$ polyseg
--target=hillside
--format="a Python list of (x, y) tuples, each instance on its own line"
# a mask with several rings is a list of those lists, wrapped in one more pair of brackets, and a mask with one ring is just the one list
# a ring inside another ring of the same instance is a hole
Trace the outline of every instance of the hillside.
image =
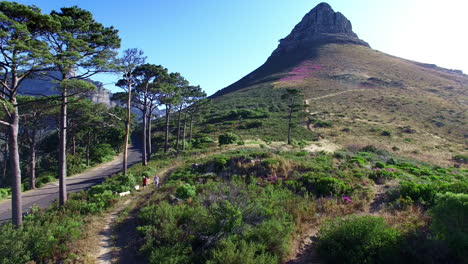
[[(256, 108), (262, 104), (271, 105), (271, 97), (275, 94), (281, 94), (285, 88), (296, 88), (303, 91), (304, 100), (307, 105), (308, 118), (304, 119), (304, 128), (309, 121), (308, 127), (320, 136), (343, 146), (355, 144), (370, 144), (422, 160), (440, 164), (448, 164), (453, 155), (466, 152), (468, 124), (467, 125), (468, 77), (459, 71), (444, 69), (431, 64), (425, 64), (403, 59), (374, 50), (364, 41), (360, 40), (352, 30), (351, 23), (340, 13), (335, 13), (328, 4), (323, 3), (312, 9), (285, 39), (281, 40), (279, 46), (262, 66), (237, 82), (217, 92), (214, 96), (215, 106), (236, 108)], [(321, 128), (322, 121), (328, 124), (326, 128)]]

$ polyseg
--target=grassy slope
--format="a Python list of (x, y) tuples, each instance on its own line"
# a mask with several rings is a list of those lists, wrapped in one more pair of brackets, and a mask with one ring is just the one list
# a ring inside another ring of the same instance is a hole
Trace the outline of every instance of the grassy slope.
[[(272, 106), (276, 94), (280, 94), (282, 88), (296, 87), (303, 90), (308, 104), (311, 118), (330, 121), (334, 125), (330, 128), (315, 128), (314, 131), (342, 145), (358, 143), (365, 144), (373, 144), (389, 150), (394, 147), (401, 154), (434, 163), (447, 164), (454, 154), (466, 152), (467, 134), (468, 128), (466, 111), (468, 76), (456, 74), (440, 68), (433, 68), (382, 53), (363, 46), (330, 44), (314, 48), (312, 58), (305, 61), (293, 64), (283, 71), (273, 70), (263, 77), (261, 82), (215, 98), (215, 107), (225, 109), (242, 107), (253, 108), (260, 106)], [(306, 73), (302, 79), (281, 81), (281, 78), (288, 78), (288, 73), (299, 68), (305, 69)], [(391, 137), (380, 136), (383, 130), (391, 132)], [(410, 125), (413, 133), (404, 132), (402, 128)], [(274, 128), (268, 126), (266, 134), (275, 134)], [(259, 134), (258, 131), (240, 131), (245, 134)], [(274, 66), (269, 67), (268, 62), (262, 68), (279, 68)], [(271, 123), (278, 124), (277, 120), (270, 118)], [(299, 129), (295, 134), (304, 134), (303, 130)], [(344, 127), (349, 132), (341, 132)]]

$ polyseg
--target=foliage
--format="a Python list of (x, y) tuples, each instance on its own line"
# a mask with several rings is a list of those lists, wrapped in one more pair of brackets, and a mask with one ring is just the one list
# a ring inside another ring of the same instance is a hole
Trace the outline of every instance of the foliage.
[(458, 154), (453, 156), (453, 160), (459, 163), (466, 164), (468, 164), (468, 155), (467, 155)]
[(7, 198), (11, 193), (11, 189), (9, 188), (0, 188), (0, 200)]
[(341, 218), (327, 223), (322, 226), (318, 234), (318, 240), (317, 249), (320, 256), (330, 263), (392, 263), (392, 259), (397, 251), (397, 247), (400, 235), (399, 232), (387, 226), (382, 218), (371, 216), (349, 216), (351, 217)]
[(220, 146), (225, 145), (233, 144), (237, 143), (240, 139), (241, 138), (237, 135), (229, 132), (226, 132), (226, 133), (219, 135), (218, 140)]
[(112, 160), (116, 153), (115, 151), (110, 144), (104, 143), (105, 144), (100, 144), (94, 147), (91, 152), (90, 155), (92, 161), (97, 163), (101, 163), (106, 162)]
[(252, 264), (263, 264), (278, 263), (278, 258), (266, 252), (264, 248), (261, 244), (254, 242), (248, 242), (244, 240), (240, 240), (233, 237), (228, 239), (221, 241), (217, 247), (213, 250), (212, 254), (211, 259), (206, 262), (208, 264), (235, 264), (239, 263)]
[(468, 251), (467, 253), (468, 243), (468, 193), (463, 194), (445, 193), (437, 196), (434, 207), (431, 210), (431, 214), (433, 218), (431, 229), (434, 233), (437, 239), (445, 241), (449, 246), (449, 247), (460, 260), (464, 260), (468, 259)]
[(194, 197), (196, 195), (196, 191), (195, 187), (187, 183), (186, 183), (181, 186), (177, 188), (176, 193), (177, 197), (181, 198), (182, 199), (186, 199)]

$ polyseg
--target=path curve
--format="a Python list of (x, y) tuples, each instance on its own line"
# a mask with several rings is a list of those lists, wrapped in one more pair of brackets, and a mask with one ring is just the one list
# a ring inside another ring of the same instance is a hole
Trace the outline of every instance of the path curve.
[[(118, 155), (113, 161), (99, 165), (89, 170), (71, 177), (67, 178), (67, 192), (77, 192), (88, 188), (97, 184), (101, 183), (104, 178), (119, 172), (122, 170), (122, 155)], [(52, 182), (40, 188), (22, 193), (23, 213), (28, 212), (33, 205), (37, 205), (42, 208), (49, 206), (52, 202), (58, 198), (58, 182)], [(11, 199), (8, 199), (0, 202), (0, 224), (5, 222), (11, 219)], [(129, 147), (128, 166), (133, 165), (141, 161), (141, 150), (134, 146)]]

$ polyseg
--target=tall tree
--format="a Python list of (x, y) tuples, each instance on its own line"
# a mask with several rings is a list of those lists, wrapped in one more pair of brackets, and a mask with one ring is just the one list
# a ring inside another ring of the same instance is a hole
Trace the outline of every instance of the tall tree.
[(194, 104), (190, 106), (189, 111), (189, 142), (191, 142), (193, 138), (193, 128), (194, 118), (200, 119), (201, 115), (199, 115), (207, 110), (211, 101), (207, 98), (206, 99), (206, 95), (204, 96), (199, 98), (199, 100), (194, 103)]
[(18, 90), (22, 81), (35, 72), (48, 65), (51, 61), (51, 57), (47, 45), (39, 37), (44, 31), (56, 29), (57, 23), (52, 20), (50, 16), (43, 15), (37, 7), (23, 5), (13, 2), (2, 1), (0, 5), (0, 80), (2, 88), (0, 92), (0, 98), (4, 113), (4, 118), (0, 123), (8, 128), (8, 139), (9, 155), (12, 190), (12, 220), (14, 225), (18, 227), (22, 224), (21, 178), (18, 142), (19, 118), (19, 111), (17, 101)]
[(135, 85), (134, 102), (136, 107), (142, 111), (142, 128), (142, 139), (143, 147), (142, 164), (146, 167), (149, 157), (147, 144), (151, 144), (147, 138), (152, 136), (149, 130), (148, 132), (148, 122), (149, 124), (148, 115), (153, 111), (151, 102), (153, 102), (150, 97), (151, 93), (155, 93), (157, 86), (168, 78), (168, 73), (166, 69), (159, 65), (148, 64), (144, 64), (137, 67), (133, 73), (135, 80)]
[[(201, 100), (206, 97), (206, 93), (202, 90), (200, 86), (190, 86), (187, 88), (187, 92), (185, 95), (185, 103), (186, 105), (184, 113), (183, 134), (182, 145), (182, 149), (185, 150), (186, 146), (186, 133), (187, 119), (187, 115), (188, 115), (192, 116), (193, 112), (196, 109), (193, 109), (196, 104)], [(190, 140), (191, 142), (192, 133), (192, 129), (193, 121), (191, 117), (190, 124)]]
[(54, 101), (49, 98), (40, 97), (38, 98), (30, 96), (18, 96), (18, 106), (20, 106), (20, 120), (22, 121), (22, 125), (20, 128), (23, 140), (29, 148), (29, 185), (30, 189), (36, 189), (36, 162), (37, 146), (39, 142), (44, 135), (46, 130), (49, 126), (48, 119), (50, 119), (52, 114), (52, 110), (56, 105)]
[(124, 51), (122, 57), (118, 61), (118, 68), (120, 73), (122, 73), (122, 79), (119, 80), (116, 85), (117, 86), (125, 90), (128, 93), (126, 106), (127, 104), (126, 126), (124, 146), (123, 161), (123, 172), (125, 176), (127, 172), (128, 158), (128, 147), (130, 132), (131, 118), (132, 96), (132, 90), (135, 84), (134, 72), (137, 67), (143, 65), (146, 59), (142, 50), (134, 48), (132, 49), (128, 49)]
[(159, 101), (165, 105), (165, 134), (164, 153), (168, 152), (168, 147), (170, 123), (170, 114), (174, 105), (178, 105), (181, 99), (180, 92), (182, 87), (189, 85), (185, 78), (180, 75), (180, 73), (171, 73), (167, 82), (163, 83), (160, 87), (160, 92)]
[[(60, 81), (61, 95), (60, 131), (59, 148), (59, 204), (63, 205), (67, 199), (66, 183), (67, 169), (67, 161), (66, 157), (67, 149), (67, 97), (88, 91), (91, 87), (83, 82), (68, 82), (69, 79), (84, 79), (100, 72), (108, 71), (116, 54), (115, 49), (120, 48), (120, 39), (118, 36), (118, 31), (112, 27), (105, 27), (100, 23), (95, 20), (90, 12), (74, 6), (73, 7), (63, 8), (59, 11), (52, 11), (51, 15), (60, 25), (60, 30), (48, 32), (45, 37), (54, 56), (54, 67), (50, 69), (58, 71), (60, 75), (58, 78), (53, 75), (51, 77)], [(73, 94), (71, 94), (70, 88), (74, 89)]]
[(301, 100), (302, 94), (300, 90), (296, 89), (286, 89), (286, 92), (282, 95), (282, 99), (285, 100), (288, 108), (288, 123), (287, 142), (290, 146), (292, 143), (292, 130), (294, 123), (293, 124), (294, 113), (301, 111), (303, 108), (303, 104), (301, 104)]

